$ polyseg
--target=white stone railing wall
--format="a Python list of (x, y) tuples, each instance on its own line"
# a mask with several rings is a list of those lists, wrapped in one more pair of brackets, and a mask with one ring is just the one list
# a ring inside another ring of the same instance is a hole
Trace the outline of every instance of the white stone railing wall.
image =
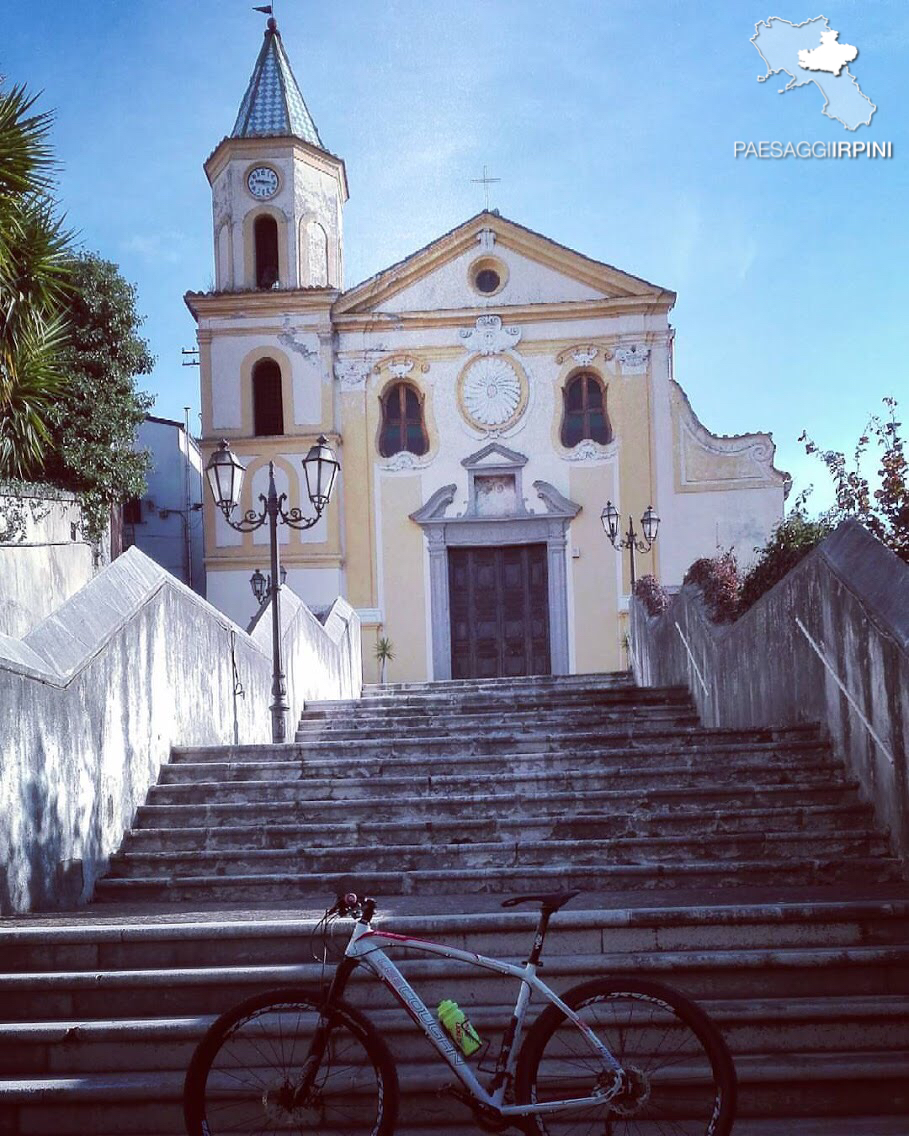
[[(259, 625), (251, 637), (134, 547), (124, 554), (21, 640), (0, 635), (0, 910), (4, 913), (70, 907), (86, 901), (174, 746), (270, 742), (271, 627)], [(359, 697), (361, 687), (359, 617), (345, 601), (337, 599), (323, 625), (286, 587), (282, 592), (291, 735), (307, 698)]]
[(857, 777), (881, 824), (890, 828), (899, 853), (909, 855), (909, 568), (855, 521), (845, 522), (732, 625), (714, 625), (707, 617), (699, 588), (684, 587), (664, 614), (651, 618), (637, 599), (631, 607), (635, 679), (642, 685), (688, 685), (705, 725), (728, 727), (770, 726), (819, 721), (837, 753)]

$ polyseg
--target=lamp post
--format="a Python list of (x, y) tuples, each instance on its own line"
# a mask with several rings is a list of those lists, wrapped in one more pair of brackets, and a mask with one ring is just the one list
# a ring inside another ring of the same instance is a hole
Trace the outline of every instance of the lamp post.
[(315, 516), (305, 517), (298, 508), (285, 508), (286, 494), (277, 494), (273, 462), (269, 462), (269, 482), (267, 495), (259, 494), (262, 510), (249, 509), (238, 522), (231, 519), (232, 512), (239, 505), (245, 468), (231, 451), (227, 441), (223, 440), (208, 462), (206, 473), (215, 503), (230, 526), (241, 533), (253, 532), (268, 522), (270, 542), (270, 574), (268, 578), (256, 571), (250, 581), (255, 595), (262, 601), (269, 595), (272, 601), (273, 701), (271, 706), (273, 743), (283, 743), (286, 739), (286, 719), (289, 710), (282, 653), (280, 617), (280, 593), (287, 572), (281, 570), (277, 534), (278, 521), (298, 530), (308, 529), (316, 524), (329, 501), (340, 465), (325, 436), (321, 434), (302, 462), (309, 499), (315, 510)]
[(610, 500), (601, 514), (601, 520), (604, 530), (612, 545), (618, 551), (628, 547), (629, 553), (631, 591), (633, 592), (636, 580), (635, 567), (635, 550), (643, 553), (650, 551), (657, 538), (660, 519), (654, 512), (652, 506), (648, 506), (640, 521), (643, 539), (637, 537), (630, 514), (628, 520), (628, 530), (624, 537), (619, 538), (619, 527), (620, 519), (618, 511)]

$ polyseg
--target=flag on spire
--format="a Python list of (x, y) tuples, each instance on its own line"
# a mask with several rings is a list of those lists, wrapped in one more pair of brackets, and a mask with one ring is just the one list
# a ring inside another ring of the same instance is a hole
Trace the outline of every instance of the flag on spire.
[(260, 12), (267, 15), (273, 15), (273, 7), (269, 4), (270, 5), (258, 6), (254, 6), (253, 10)]

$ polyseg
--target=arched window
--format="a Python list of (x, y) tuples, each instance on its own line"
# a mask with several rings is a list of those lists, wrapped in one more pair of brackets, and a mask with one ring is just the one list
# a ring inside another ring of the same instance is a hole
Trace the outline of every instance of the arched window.
[(583, 440), (590, 439), (601, 444), (606, 444), (612, 441), (613, 434), (606, 411), (604, 387), (598, 377), (591, 372), (583, 372), (572, 377), (566, 385), (563, 392), (564, 406), (561, 433), (562, 444), (566, 447), (574, 447)]
[(401, 382), (390, 386), (382, 398), (382, 422), (379, 441), (379, 451), (382, 456), (389, 457), (401, 451), (408, 451), (416, 455), (426, 454), (428, 447), (428, 439), (423, 420), (421, 400), (417, 391), (407, 383)]
[(273, 359), (262, 359), (255, 364), (252, 373), (253, 431), (256, 436), (267, 435), (279, 435), (284, 434), (282, 383), (281, 370)]
[(262, 289), (271, 289), (279, 282), (278, 228), (276, 220), (269, 215), (261, 215), (254, 220), (255, 274), (256, 287)]

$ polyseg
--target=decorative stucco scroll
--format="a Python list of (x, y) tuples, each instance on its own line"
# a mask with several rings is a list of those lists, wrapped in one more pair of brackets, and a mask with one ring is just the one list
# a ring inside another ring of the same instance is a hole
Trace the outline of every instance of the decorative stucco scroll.
[(564, 460), (575, 462), (587, 462), (606, 461), (614, 458), (618, 451), (618, 444), (615, 440), (607, 445), (603, 445), (591, 439), (585, 439), (563, 455)]
[(415, 363), (412, 359), (407, 358), (405, 359), (399, 359), (389, 362), (388, 367), (389, 372), (397, 379), (403, 379), (413, 371)]
[(515, 347), (522, 337), (522, 330), (518, 327), (503, 327), (501, 317), (494, 315), (484, 315), (477, 318), (475, 328), (460, 329), (458, 333), (463, 345), (468, 351), (486, 355), (494, 355)]
[(389, 459), (381, 464), (380, 468), (385, 471), (392, 472), (397, 472), (422, 469), (428, 465), (429, 461), (408, 451), (400, 451)]
[(639, 344), (633, 344), (618, 348), (615, 353), (615, 358), (619, 363), (623, 375), (634, 374), (640, 374), (646, 372), (650, 358), (650, 348)]

